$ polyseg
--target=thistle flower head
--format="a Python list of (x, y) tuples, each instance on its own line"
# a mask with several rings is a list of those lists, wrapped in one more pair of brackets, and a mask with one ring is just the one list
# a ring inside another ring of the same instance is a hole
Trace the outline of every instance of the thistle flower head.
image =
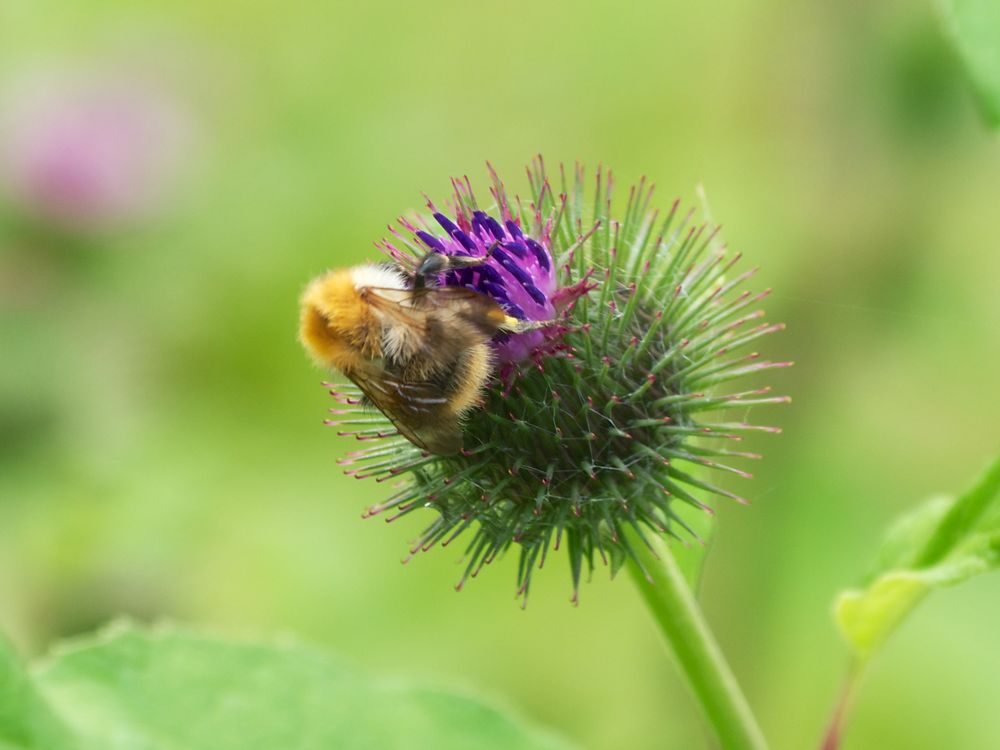
[[(612, 174), (599, 169), (590, 196), (580, 167), (568, 179), (563, 168), (555, 187), (540, 156), (528, 167), (530, 198), (511, 198), (493, 169), (490, 208), (479, 207), (468, 180), (454, 181), (454, 204), (448, 213), (427, 202), (432, 216), (401, 220), (379, 247), (402, 264), (429, 251), (488, 257), (486, 264), (440, 277), (440, 284), (470, 287), (493, 298), (513, 316), (531, 320), (560, 320), (560, 325), (496, 340), (498, 377), (464, 427), (464, 451), (454, 456), (429, 455), (399, 436), (388, 421), (366, 418), (360, 430), (341, 431), (371, 445), (342, 459), (352, 477), (396, 484), (389, 498), (366, 511), (390, 521), (418, 511), (433, 518), (410, 549), (412, 554), (465, 540), (465, 568), (457, 587), (513, 547), (518, 550), (518, 592), (526, 597), (533, 572), (543, 565), (551, 551), (567, 549), (575, 600), (583, 568), (634, 554), (623, 530), (633, 528), (641, 539), (654, 532), (685, 540), (695, 535), (677, 511), (680, 503), (711, 512), (705, 500), (712, 495), (744, 502), (740, 496), (700, 475), (704, 467), (749, 477), (728, 461), (757, 456), (730, 448), (748, 430), (778, 431), (719, 416), (723, 411), (788, 400), (762, 388), (735, 390), (726, 386), (739, 378), (790, 363), (762, 361), (750, 345), (783, 326), (764, 322), (757, 304), (769, 294), (741, 289), (755, 271), (734, 272), (738, 259), (718, 243), (716, 231), (680, 212), (677, 202), (664, 214), (650, 207), (653, 187), (642, 181), (630, 190), (623, 214), (614, 216)], [(353, 387), (336, 385), (330, 390), (339, 403), (332, 425), (356, 424), (362, 396)]]

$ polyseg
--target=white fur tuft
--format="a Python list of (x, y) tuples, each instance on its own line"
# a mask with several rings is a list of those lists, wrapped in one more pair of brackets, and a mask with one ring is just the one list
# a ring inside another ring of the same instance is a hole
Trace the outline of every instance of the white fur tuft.
[(408, 286), (405, 276), (398, 271), (385, 266), (380, 266), (372, 264), (368, 264), (355, 267), (351, 269), (351, 275), (356, 289), (367, 287), (383, 288), (405, 290)]

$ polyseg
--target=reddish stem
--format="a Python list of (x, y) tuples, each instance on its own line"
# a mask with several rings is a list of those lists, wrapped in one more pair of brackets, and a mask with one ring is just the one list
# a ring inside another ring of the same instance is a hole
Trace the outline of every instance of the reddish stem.
[(861, 674), (861, 669), (856, 665), (852, 665), (845, 680), (827, 726), (821, 745), (819, 750), (838, 750), (843, 736), (844, 729), (848, 715), (853, 703), (853, 699)]

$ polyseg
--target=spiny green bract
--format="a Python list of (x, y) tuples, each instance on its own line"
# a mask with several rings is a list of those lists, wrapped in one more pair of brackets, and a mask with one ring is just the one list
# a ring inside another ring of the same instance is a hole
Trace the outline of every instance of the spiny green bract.
[[(569, 180), (561, 167), (557, 195), (539, 156), (528, 169), (531, 201), (510, 200), (498, 178), (491, 192), (504, 212), (509, 211), (529, 237), (547, 238), (563, 288), (592, 278), (595, 286), (567, 310), (562, 346), (546, 348), (495, 382), (465, 427), (463, 453), (453, 456), (430, 456), (397, 435), (388, 421), (368, 415), (356, 437), (377, 442), (343, 460), (352, 475), (381, 481), (405, 477), (391, 498), (370, 508), (366, 516), (391, 511), (388, 521), (424, 508), (437, 515), (412, 546), (412, 554), (467, 538), (465, 571), (457, 587), (513, 546), (519, 549), (518, 591), (526, 598), (533, 570), (541, 567), (550, 551), (567, 549), (575, 599), (583, 567), (633, 554), (623, 530), (631, 526), (641, 538), (651, 531), (677, 537), (695, 535), (674, 510), (678, 501), (711, 512), (698, 495), (708, 493), (743, 502), (741, 497), (696, 475), (702, 465), (748, 477), (724, 461), (759, 456), (726, 448), (745, 431), (777, 429), (714, 419), (709, 415), (724, 409), (788, 401), (768, 394), (769, 388), (721, 393), (716, 388), (749, 374), (791, 363), (762, 361), (748, 346), (784, 326), (760, 322), (763, 312), (755, 307), (769, 292), (740, 291), (754, 270), (728, 277), (740, 254), (728, 255), (709, 226), (691, 224), (691, 213), (681, 214), (676, 202), (664, 216), (649, 207), (654, 188), (643, 180), (630, 190), (623, 217), (612, 216), (613, 176), (598, 169), (594, 196), (586, 197), (584, 170), (578, 166)], [(332, 394), (353, 413), (361, 396), (352, 386), (337, 386)], [(456, 190), (457, 211), (471, 215), (476, 206), (471, 189)]]

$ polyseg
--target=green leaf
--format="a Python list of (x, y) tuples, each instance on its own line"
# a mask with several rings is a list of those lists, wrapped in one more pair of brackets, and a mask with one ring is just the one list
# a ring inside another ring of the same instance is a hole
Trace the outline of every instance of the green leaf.
[[(34, 683), (77, 740), (50, 740), (43, 744), (20, 741), (10, 748), (48, 750), (283, 750), (388, 750), (407, 748), (565, 750), (570, 746), (557, 738), (514, 721), (505, 714), (474, 699), (443, 690), (411, 685), (404, 681), (373, 678), (318, 651), (296, 644), (261, 645), (205, 637), (170, 628), (144, 630), (129, 626), (117, 626), (96, 637), (64, 647), (36, 672)], [(19, 723), (13, 703), (0, 709), (0, 738), (25, 736), (23, 732), (10, 733)]]
[(995, 129), (1000, 127), (1000, 4), (995, 0), (941, 0), (942, 13), (946, 27), (967, 72), (987, 121)]
[(976, 535), (958, 552), (940, 564), (929, 568), (892, 570), (877, 577), (866, 589), (844, 591), (838, 597), (835, 604), (835, 616), (843, 637), (862, 659), (867, 659), (898, 626), (918, 603), (935, 588), (956, 584), (972, 576), (1000, 567), (1000, 533)]
[(927, 566), (935, 564), (966, 541), (977, 528), (986, 528), (992, 523), (991, 519), (1000, 508), (1000, 455), (973, 486), (958, 499), (941, 519), (930, 538), (924, 546), (917, 560), (919, 566)]
[(0, 636), (0, 750), (47, 750), (51, 748), (77, 748), (76, 744), (67, 730), (59, 721), (39, 694), (29, 675), (8, 642)]
[(931, 499), (911, 511), (905, 513), (892, 524), (885, 536), (869, 578), (874, 579), (886, 571), (894, 569), (906, 569), (916, 565), (917, 559), (935, 532), (945, 515), (954, 505), (955, 497), (940, 496)]
[(837, 596), (834, 607), (834, 616), (843, 637), (862, 661), (869, 659), (914, 608), (933, 589), (958, 583), (978, 574), (994, 569), (1000, 565), (1000, 531), (997, 513), (1000, 497), (1000, 457), (973, 487), (957, 499), (937, 498), (904, 516), (892, 526), (885, 539), (869, 583), (864, 588), (844, 591)]

